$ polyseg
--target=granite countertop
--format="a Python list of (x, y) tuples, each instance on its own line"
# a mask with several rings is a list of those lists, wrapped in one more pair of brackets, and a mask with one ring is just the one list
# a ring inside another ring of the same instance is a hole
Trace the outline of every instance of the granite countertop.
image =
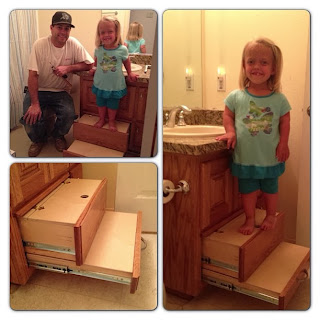
[(208, 138), (163, 138), (163, 152), (167, 152), (184, 154), (189, 155), (202, 155), (210, 153), (221, 150), (226, 149), (226, 142), (222, 141), (217, 141), (213, 136)]

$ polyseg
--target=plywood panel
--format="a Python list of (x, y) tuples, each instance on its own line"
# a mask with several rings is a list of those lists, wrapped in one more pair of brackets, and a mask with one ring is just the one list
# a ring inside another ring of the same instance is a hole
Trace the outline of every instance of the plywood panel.
[(99, 269), (110, 269), (132, 273), (133, 269), (134, 252), (137, 221), (137, 214), (106, 211), (98, 229), (90, 250), (84, 262), (84, 267), (89, 266)]
[(38, 205), (38, 207), (45, 207), (40, 210), (31, 210), (24, 218), (41, 221), (49, 221), (64, 224), (75, 224), (78, 220), (83, 211), (91, 199), (102, 180), (78, 179), (67, 179), (60, 187), (56, 189), (42, 201)]

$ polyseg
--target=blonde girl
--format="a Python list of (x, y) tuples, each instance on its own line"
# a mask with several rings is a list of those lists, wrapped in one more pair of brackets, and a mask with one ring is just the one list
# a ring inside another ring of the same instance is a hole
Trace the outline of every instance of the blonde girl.
[(290, 105), (286, 98), (280, 91), (281, 86), (282, 56), (280, 48), (272, 41), (266, 38), (260, 38), (247, 43), (243, 50), (239, 83), (240, 89), (232, 91), (225, 100), (224, 123), (226, 134), (217, 138), (217, 140), (225, 140), (228, 148), (233, 148), (232, 174), (238, 177), (240, 191), (246, 218), (239, 231), (246, 235), (252, 233), (255, 227), (255, 210), (258, 194), (262, 191), (266, 205), (266, 216), (260, 227), (263, 231), (273, 229), (276, 222), (276, 211), (278, 196), (278, 177), (285, 171), (285, 162), (289, 156), (288, 142), (290, 127)]
[(131, 64), (128, 55), (128, 49), (122, 44), (120, 24), (118, 20), (111, 18), (104, 17), (98, 22), (95, 43), (96, 47), (94, 55), (95, 59), (94, 68), (89, 72), (94, 75), (92, 91), (96, 96), (96, 103), (98, 107), (99, 120), (94, 126), (101, 128), (106, 122), (106, 116), (108, 112), (108, 120), (109, 130), (113, 131), (117, 131), (115, 120), (120, 100), (127, 92), (125, 78), (122, 71), (122, 64), (124, 65), (127, 72), (129, 81), (136, 81), (137, 76), (131, 72)]
[(137, 22), (132, 22), (129, 27), (129, 28), (126, 39), (123, 44), (128, 48), (129, 53), (146, 53), (146, 50), (145, 41), (143, 38), (143, 25)]

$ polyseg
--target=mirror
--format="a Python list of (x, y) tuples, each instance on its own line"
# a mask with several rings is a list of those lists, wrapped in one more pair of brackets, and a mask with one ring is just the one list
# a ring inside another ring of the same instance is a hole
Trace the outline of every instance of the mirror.
[(143, 32), (142, 37), (145, 41), (146, 50), (146, 54), (152, 54), (153, 50), (155, 33), (157, 20), (157, 13), (152, 10), (112, 10), (104, 9), (106, 10), (101, 10), (102, 16), (110, 16), (114, 17), (119, 20), (122, 28), (122, 40), (124, 41), (126, 38), (130, 23), (135, 22), (142, 24), (143, 28)]
[[(282, 77), (282, 87), (292, 92), (294, 86), (298, 90), (304, 87), (307, 47), (307, 36), (309, 24), (309, 13), (305, 10), (166, 10), (163, 16), (163, 107), (168, 108), (182, 104), (194, 109), (224, 109), (224, 100), (228, 93), (237, 88), (243, 47), (249, 41), (260, 36), (268, 37), (278, 44), (282, 51), (284, 59), (284, 65)], [(222, 90), (218, 88), (219, 84), (218, 76), (222, 76), (224, 81)]]

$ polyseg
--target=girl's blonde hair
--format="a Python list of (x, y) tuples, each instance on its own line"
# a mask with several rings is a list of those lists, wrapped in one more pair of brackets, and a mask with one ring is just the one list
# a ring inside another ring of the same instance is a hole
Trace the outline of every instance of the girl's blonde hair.
[(116, 35), (115, 44), (116, 46), (121, 45), (123, 44), (121, 36), (121, 28), (120, 23), (118, 20), (111, 17), (102, 17), (102, 18), (98, 23), (96, 31), (95, 46), (98, 47), (102, 45), (100, 38), (99, 29), (100, 24), (104, 22), (110, 22), (114, 23), (115, 27), (115, 31)]
[(138, 22), (132, 22), (129, 27), (126, 39), (130, 41), (135, 41), (141, 39), (143, 35), (143, 25)]
[(246, 77), (245, 68), (245, 57), (246, 51), (249, 45), (256, 44), (260, 44), (272, 49), (273, 59), (274, 74), (270, 76), (271, 77), (267, 80), (269, 89), (275, 92), (281, 92), (281, 78), (283, 63), (282, 54), (280, 49), (274, 42), (266, 38), (262, 37), (255, 40), (251, 41), (247, 43), (243, 50), (242, 57), (240, 74), (239, 81), (239, 85), (242, 90), (250, 85), (250, 80)]

